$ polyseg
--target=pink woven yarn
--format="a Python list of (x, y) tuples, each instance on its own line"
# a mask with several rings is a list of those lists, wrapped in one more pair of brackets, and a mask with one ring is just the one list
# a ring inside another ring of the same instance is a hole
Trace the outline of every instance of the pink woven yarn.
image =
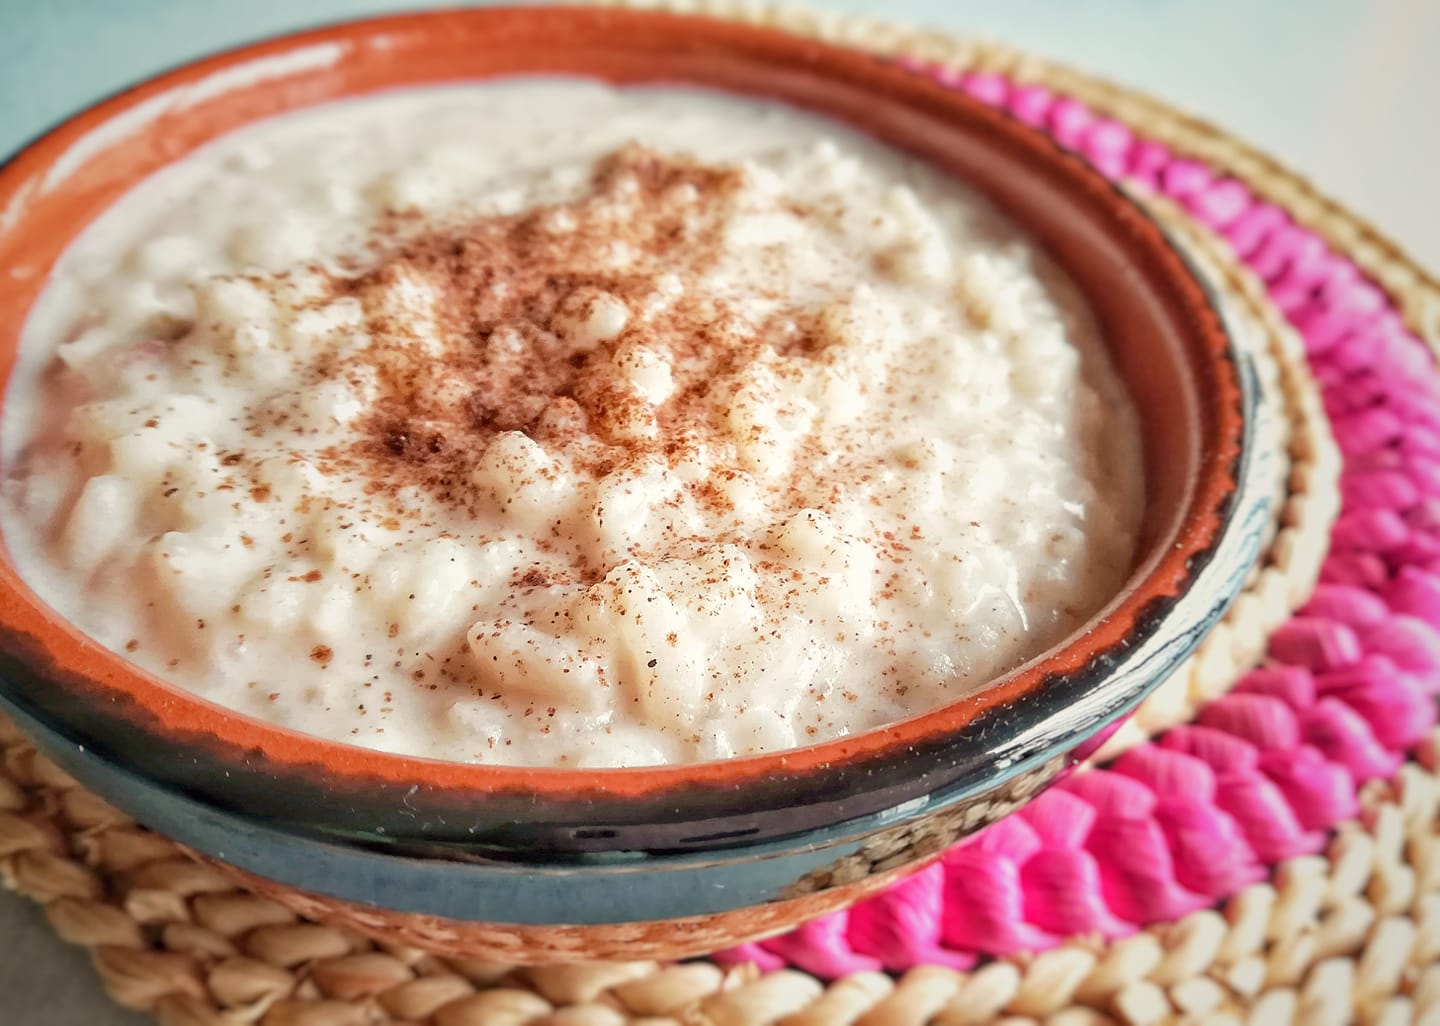
[(1275, 861), (1320, 850), (1330, 829), (1358, 812), (1357, 789), (1363, 781), (1391, 775), (1436, 721), (1435, 695), (1440, 691), (1440, 381), (1425, 345), (1409, 333), (1387, 296), (1350, 261), (1275, 205), (1258, 201), (1242, 181), (1226, 178), (1066, 96), (992, 75), (941, 73), (911, 65), (1046, 132), (1109, 175), (1168, 196), (1221, 236), (1264, 282), (1278, 307), (1302, 335), (1344, 458), (1342, 511), (1317, 591), (1304, 609), (1272, 636), (1267, 661), (1189, 723), (1101, 768), (1067, 778), (1022, 810), (953, 848), (936, 863), (871, 900), (777, 938), (733, 949), (717, 958), (755, 961), (766, 969), (790, 965), (826, 978), (877, 967), (898, 971), (920, 964), (970, 965), (979, 957), (1042, 949), (1080, 933), (1115, 937), (1216, 904), (1247, 884), (1265, 877)]

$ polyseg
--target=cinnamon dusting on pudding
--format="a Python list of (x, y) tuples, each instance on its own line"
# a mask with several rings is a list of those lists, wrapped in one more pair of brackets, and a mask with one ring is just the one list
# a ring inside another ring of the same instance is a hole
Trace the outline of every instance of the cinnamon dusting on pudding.
[[(475, 499), (466, 477), (499, 432), (520, 432), (598, 477), (645, 455), (680, 462), (728, 431), (709, 392), (719, 378), (739, 372), (766, 350), (811, 355), (819, 349), (808, 311), (779, 309), (765, 324), (750, 324), (724, 298), (697, 287), (720, 258), (744, 173), (737, 165), (708, 165), (631, 145), (597, 163), (588, 192), (578, 199), (507, 215), (481, 216), (406, 233), (410, 219), (391, 219), (391, 236), (371, 240), (375, 258), (368, 270), (333, 280), (331, 297), (359, 300), (371, 344), (325, 374), (343, 378), (372, 373), (380, 392), (354, 444), (326, 453), (325, 470), (362, 472), (381, 493), (418, 485), (445, 501), (467, 505)], [(706, 504), (728, 505), (722, 491), (706, 480), (691, 491)], [(658, 384), (651, 390), (635, 387), (635, 363), (647, 364)]]

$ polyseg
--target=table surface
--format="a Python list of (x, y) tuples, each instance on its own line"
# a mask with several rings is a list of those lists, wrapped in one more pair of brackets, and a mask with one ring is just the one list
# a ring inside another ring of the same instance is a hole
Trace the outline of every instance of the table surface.
[[(814, 6), (848, 12), (869, 12), (1013, 43), (1146, 90), (1248, 138), (1319, 182), (1325, 190), (1376, 224), (1430, 268), (1440, 267), (1440, 204), (1427, 186), (1440, 152), (1440, 135), (1425, 131), (1440, 95), (1440, 65), (1428, 58), (1440, 50), (1440, 5), (1421, 0), (1360, 4), (1347, 0), (1281, 0), (1260, 5), (1241, 0), (905, 0), (808, 0)], [(435, 5), (404, 0), (227, 0), (48, 0), (0, 0), (0, 153), (7, 153), (64, 117), (116, 88), (206, 52), (308, 25), (391, 10)], [(53, 939), (36, 907), (11, 895), (0, 895), (0, 1020), (8, 1026), (134, 1026), (147, 1020), (107, 1004), (82, 954)]]

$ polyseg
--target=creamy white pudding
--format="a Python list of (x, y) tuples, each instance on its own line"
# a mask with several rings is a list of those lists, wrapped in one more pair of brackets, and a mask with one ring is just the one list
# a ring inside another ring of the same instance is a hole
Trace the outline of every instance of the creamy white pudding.
[(1143, 497), (1137, 420), (1080, 295), (1022, 234), (957, 182), (834, 123), (770, 104), (672, 88), (618, 90), (575, 81), (522, 81), (391, 94), (292, 114), (226, 137), (138, 186), (69, 249), (28, 321), (4, 420), (4, 537), (26, 582), (80, 629), (154, 673), (228, 708), (343, 742), (458, 761), (595, 767), (692, 761), (782, 749), (871, 728), (959, 697), (1057, 642), (1112, 596), (1132, 566)]

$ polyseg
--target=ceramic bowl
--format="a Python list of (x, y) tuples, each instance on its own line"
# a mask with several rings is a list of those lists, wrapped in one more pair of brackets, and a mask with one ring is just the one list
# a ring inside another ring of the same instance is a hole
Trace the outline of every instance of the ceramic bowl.
[(984, 192), (1046, 247), (1088, 296), (1143, 420), (1148, 502), (1140, 554), (1126, 586), (1073, 637), (975, 694), (885, 728), (791, 751), (706, 764), (592, 772), (465, 765), (383, 754), (298, 734), (226, 711), (152, 677), (83, 636), (34, 595), (0, 558), (0, 702), (56, 761), (112, 802), (304, 911), (450, 952), (515, 961), (686, 955), (772, 932), (855, 899), (1034, 794), (1101, 730), (1129, 711), (1183, 659), (1234, 596), (1256, 555), (1269, 499), (1251, 480), (1246, 444), (1256, 395), (1252, 371), (1234, 351), (1202, 287), (1154, 223), (1091, 168), (1008, 116), (886, 61), (753, 27), (651, 12), (531, 8), (418, 14), (330, 27), (229, 52), (162, 75), (81, 113), (24, 149), (0, 171), (0, 378), (9, 378), (21, 325), (54, 260), (81, 229), (141, 178), (230, 129), (295, 108), (389, 88), (518, 74), (585, 75), (617, 83), (676, 82), (761, 96), (831, 115), (933, 162)]

